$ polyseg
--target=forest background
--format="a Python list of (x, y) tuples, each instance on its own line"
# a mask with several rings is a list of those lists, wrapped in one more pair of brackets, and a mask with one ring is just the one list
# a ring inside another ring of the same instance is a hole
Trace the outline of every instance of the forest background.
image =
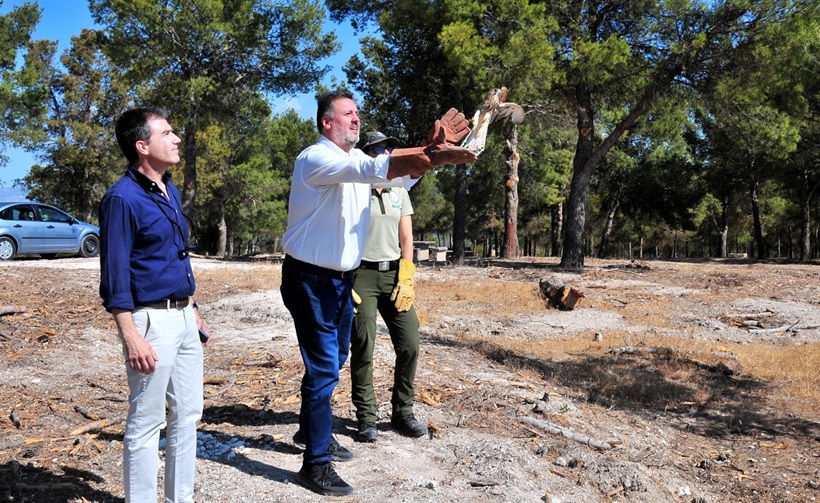
[(362, 49), (344, 65), (345, 86), (361, 96), (362, 131), (378, 130), (414, 145), (421, 143), (435, 118), (452, 106), (471, 116), (490, 89), (507, 86), (510, 98), (528, 112), (522, 125), (493, 123), (485, 150), (474, 164), (443, 167), (425, 176), (413, 190), (415, 238), (451, 247), (456, 264), (471, 256), (560, 255), (563, 269), (582, 269), (585, 256), (632, 258), (726, 256), (735, 253), (761, 258), (814, 259), (820, 256), (819, 210), (812, 204), (820, 182), (820, 4), (817, 0), (617, 1), (444, 0), (440, 1), (306, 0), (88, 0), (96, 28), (83, 30), (60, 55), (55, 41), (32, 39), (42, 11), (36, 2), (25, 3), (0, 16), (0, 154), (11, 145), (32, 153), (38, 162), (18, 184), (30, 198), (57, 205), (93, 223), (102, 194), (125, 170), (112, 131), (116, 116), (130, 106), (150, 104), (166, 108), (182, 139), (182, 162), (172, 171), (200, 253), (231, 256), (278, 251), (286, 223), (290, 177), (296, 155), (318, 138), (314, 119), (303, 119), (294, 111), (272, 113), (271, 99), (296, 92), (325, 91), (322, 80), (331, 69), (319, 63), (339, 50), (337, 35), (324, 29), (326, 19), (352, 24)]

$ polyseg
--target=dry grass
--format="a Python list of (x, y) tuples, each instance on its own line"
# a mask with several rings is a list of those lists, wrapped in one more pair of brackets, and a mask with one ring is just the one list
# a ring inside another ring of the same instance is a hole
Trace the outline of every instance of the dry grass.
[[(599, 342), (586, 337), (575, 337), (560, 339), (520, 340), (506, 340), (498, 338), (463, 338), (464, 342), (471, 345), (491, 342), (499, 348), (512, 354), (558, 362), (578, 359), (597, 358), (614, 361), (617, 357), (606, 355), (608, 349), (634, 345), (640, 348), (670, 348), (678, 358), (669, 361), (667, 353), (661, 353), (666, 360), (666, 365), (657, 367), (674, 380), (694, 382), (694, 374), (699, 364), (712, 367), (724, 366), (743, 378), (761, 382), (774, 391), (781, 401), (792, 399), (793, 412), (820, 414), (820, 342), (798, 346), (786, 346), (758, 343), (741, 345), (704, 341), (667, 336), (653, 336), (650, 344), (648, 340), (636, 340), (635, 334), (623, 334), (616, 336), (608, 334), (607, 340)], [(659, 400), (671, 397), (653, 397)]]
[(200, 303), (213, 301), (223, 297), (243, 291), (278, 290), (281, 283), (281, 268), (264, 264), (255, 264), (246, 269), (226, 268), (204, 268), (196, 271), (197, 291), (197, 298)]
[[(660, 335), (656, 333), (637, 333), (607, 329), (605, 341), (595, 341), (591, 334), (555, 339), (522, 340), (462, 333), (456, 334), (463, 345), (480, 349), (489, 355), (503, 351), (508, 362), (512, 358), (549, 362), (566, 362), (597, 361), (598, 367), (582, 371), (576, 377), (601, 394), (616, 388), (619, 400), (662, 403), (680, 401), (680, 387), (689, 388), (686, 400), (705, 404), (716, 394), (715, 383), (701, 375), (704, 369), (730, 373), (736, 378), (753, 381), (770, 391), (771, 399), (791, 412), (801, 414), (820, 414), (820, 343), (797, 345), (765, 343), (740, 344), (703, 340), (690, 336)], [(451, 282), (435, 279), (417, 282), (420, 299), (418, 310), (422, 324), (432, 323), (451, 312), (468, 313), (504, 322), (521, 315), (543, 312), (545, 307), (532, 282), (513, 281), (491, 276), (466, 278)], [(669, 297), (623, 291), (618, 294), (627, 302), (618, 311), (629, 323), (664, 328), (681, 328), (669, 319)], [(607, 350), (624, 346), (643, 348), (670, 348), (670, 352), (652, 356), (619, 356), (608, 354)], [(605, 297), (601, 300), (587, 299), (584, 308), (613, 309), (613, 304)], [(664, 376), (664, 380), (647, 380), (643, 364)], [(620, 374), (612, 370), (625, 358), (631, 359), (633, 364), (619, 368)], [(666, 384), (651, 387), (650, 382)]]
[[(767, 343), (735, 344), (653, 333), (640, 334), (608, 329), (604, 341), (593, 341), (592, 334), (556, 339), (521, 340), (460, 334), (460, 342), (466, 346), (477, 347), (490, 344), (497, 350), (524, 358), (542, 360), (546, 362), (569, 362), (593, 359), (600, 360), (602, 367), (624, 358), (607, 353), (608, 349), (629, 346), (644, 348), (670, 348), (676, 357), (641, 357), (672, 382), (690, 384), (694, 398), (706, 401), (712, 395), (698, 379), (701, 367), (730, 369), (735, 375), (759, 382), (772, 391), (779, 402), (795, 412), (820, 414), (820, 343), (812, 343), (799, 346)], [(468, 314), (505, 323), (521, 315), (544, 312), (544, 303), (532, 282), (512, 280), (499, 274), (467, 275), (453, 280), (444, 275), (415, 280), (418, 297), (417, 310), (422, 326), (433, 323), (449, 313)], [(244, 270), (205, 269), (197, 272), (197, 282), (209, 301), (240, 291), (278, 289), (281, 279), (280, 267), (254, 266)], [(619, 312), (629, 323), (653, 326), (660, 329), (672, 327), (668, 315), (670, 305), (666, 296), (625, 291), (617, 292)], [(610, 371), (600, 373), (619, 382), (598, 381), (598, 387), (603, 391), (617, 385), (621, 393), (634, 393), (638, 396), (620, 398), (667, 403), (675, 398), (662, 395), (675, 391), (664, 386), (654, 387), (627, 385), (628, 376), (617, 376)], [(614, 309), (611, 301), (616, 294), (585, 300), (585, 308)]]
[(469, 276), (455, 281), (443, 279), (416, 280), (416, 288), (421, 304), (426, 307), (433, 313), (459, 312), (461, 314), (469, 313), (478, 316), (485, 316), (503, 321), (522, 313), (538, 312), (544, 309), (544, 301), (538, 296), (537, 287), (531, 283), (504, 280), (499, 277), (485, 277)]
[(811, 343), (800, 346), (786, 346), (755, 343), (747, 345), (738, 346), (735, 350), (745, 373), (776, 385), (784, 395), (805, 399), (815, 413), (820, 412), (820, 343)]

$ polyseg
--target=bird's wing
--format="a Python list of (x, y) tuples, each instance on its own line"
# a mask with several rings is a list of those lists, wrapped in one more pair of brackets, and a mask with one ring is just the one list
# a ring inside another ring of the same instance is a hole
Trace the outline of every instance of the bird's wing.
[(515, 103), (507, 102), (503, 103), (500, 103), (493, 118), (493, 122), (505, 122), (509, 121), (516, 125), (523, 124), (525, 117), (525, 112), (522, 106)]

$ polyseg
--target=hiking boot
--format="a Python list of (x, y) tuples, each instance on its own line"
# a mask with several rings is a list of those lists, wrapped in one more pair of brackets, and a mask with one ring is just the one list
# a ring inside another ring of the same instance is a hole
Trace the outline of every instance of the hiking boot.
[[(338, 441), (334, 435), (332, 435), (329, 449), (332, 461), (340, 462), (344, 462), (352, 460), (354, 456), (352, 452), (343, 447)], [(293, 435), (293, 442), (300, 445), (305, 445), (304, 436), (300, 429)]]
[(337, 496), (349, 495), (353, 493), (353, 488), (342, 479), (337, 474), (331, 462), (319, 463), (321, 464), (303, 466), (299, 471), (297, 475), (297, 481), (307, 488), (322, 495)]
[(428, 431), (427, 427), (415, 418), (414, 414), (399, 417), (395, 415), (391, 417), (391, 426), (402, 434), (410, 437), (417, 438), (425, 435)]
[(378, 433), (375, 422), (366, 422), (360, 420), (358, 423), (358, 442), (364, 442), (371, 443), (377, 441)]

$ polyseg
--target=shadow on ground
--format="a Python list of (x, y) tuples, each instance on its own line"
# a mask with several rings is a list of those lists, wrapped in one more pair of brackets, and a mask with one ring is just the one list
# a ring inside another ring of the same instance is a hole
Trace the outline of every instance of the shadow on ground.
[(93, 484), (103, 485), (106, 481), (94, 473), (65, 466), (62, 467), (63, 474), (56, 474), (44, 468), (35, 466), (31, 464), (22, 464), (16, 461), (12, 461), (0, 466), (0, 501), (8, 501), (32, 503), (57, 503), (79, 501), (94, 501), (100, 503), (122, 503), (125, 499), (114, 496), (108, 492), (95, 489)]
[(664, 352), (645, 354), (625, 354), (597, 357), (579, 355), (575, 360), (557, 362), (514, 353), (487, 342), (461, 342), (428, 335), (430, 343), (472, 350), (488, 359), (514, 370), (524, 368), (538, 371), (546, 381), (553, 381), (576, 392), (577, 396), (591, 403), (642, 415), (650, 419), (662, 415), (676, 419), (673, 423), (690, 432), (707, 437), (718, 438), (762, 432), (771, 435), (784, 435), (820, 440), (820, 424), (808, 419), (781, 414), (762, 400), (767, 384), (740, 376), (724, 365), (708, 365), (679, 354)]

